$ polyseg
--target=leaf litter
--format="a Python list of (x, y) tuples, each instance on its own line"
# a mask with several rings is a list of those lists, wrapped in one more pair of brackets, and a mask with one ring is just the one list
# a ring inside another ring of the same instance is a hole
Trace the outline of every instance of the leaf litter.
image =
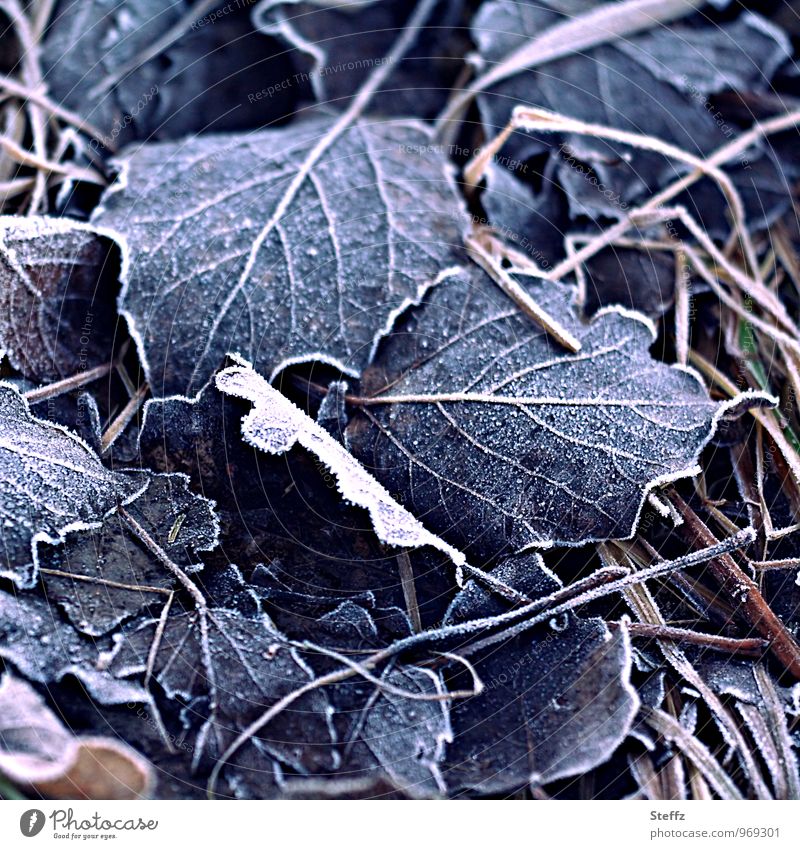
[[(800, 452), (800, 236), (794, 216), (797, 163), (792, 40), (780, 15), (677, 1), (419, 3), (409, 11), (385, 0), (348, 4), (264, 2), (219, 16), (209, 4), (94, 3), (11, 8), (4, 93), (0, 167), (0, 402), (2, 515), (0, 581), (0, 792), (69, 797), (234, 797), (797, 798)], [(99, 761), (109, 782), (91, 776)]]

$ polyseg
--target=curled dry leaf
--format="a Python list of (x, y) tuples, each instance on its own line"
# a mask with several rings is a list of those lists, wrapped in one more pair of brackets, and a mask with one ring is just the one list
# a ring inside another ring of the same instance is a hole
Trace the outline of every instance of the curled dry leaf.
[(155, 777), (153, 767), (132, 748), (112, 738), (89, 736), (76, 739), (76, 759), (62, 776), (38, 783), (37, 789), (49, 798), (62, 799), (130, 800), (149, 797), (155, 788)]
[(250, 401), (255, 408), (242, 421), (242, 435), (248, 443), (269, 454), (282, 454), (299, 444), (318, 458), (335, 474), (339, 490), (345, 500), (368, 511), (377, 536), (387, 544), (407, 548), (430, 546), (447, 554), (458, 566), (465, 562), (464, 555), (431, 533), (390, 495), (334, 438), (246, 364), (223, 369), (216, 377), (216, 385), (221, 392)]
[(52, 780), (64, 774), (74, 760), (74, 737), (46, 705), (43, 699), (30, 684), (7, 673), (0, 680), (0, 774), (19, 785), (34, 785), (41, 781)]
[(2, 503), (2, 521), (0, 525), (0, 576), (8, 577), (21, 586), (31, 586), (35, 579), (39, 544), (43, 542), (59, 543), (70, 530), (85, 530), (95, 527), (122, 502), (129, 501), (142, 491), (146, 483), (106, 469), (97, 456), (83, 441), (61, 426), (39, 420), (31, 414), (25, 399), (12, 385), (0, 383), (0, 499)]
[(152, 767), (132, 748), (111, 738), (89, 736), (77, 737), (67, 729), (30, 684), (6, 673), (0, 681), (0, 774), (23, 788), (31, 788), (46, 797), (68, 799), (133, 799), (149, 795), (155, 783)]
[[(195, 392), (210, 378), (230, 350), (239, 351), (270, 377), (290, 363), (317, 360), (333, 364), (350, 374), (359, 374), (396, 317), (443, 276), (460, 255), (465, 216), (446, 158), (433, 148), (427, 129), (413, 122), (357, 123), (334, 140), (310, 171), (307, 166), (333, 129), (331, 119), (316, 119), (283, 128), (243, 136), (200, 137), (174, 144), (144, 145), (122, 160), (119, 181), (108, 190), (93, 220), (118, 232), (123, 252), (123, 290), (119, 304), (139, 345), (145, 373), (155, 395)], [(210, 236), (198, 241), (198, 231)]]
[(588, 325), (580, 322), (571, 304), (572, 288), (534, 278), (521, 280), (548, 314), (572, 331), (583, 346), (577, 354), (565, 352), (496, 290), (484, 272), (471, 267), (440, 285), (413, 314), (404, 328), (387, 340), (365, 378), (365, 397), (348, 430), (354, 454), (416, 515), (441, 536), (466, 551), (495, 554), (509, 546), (516, 551), (527, 546), (578, 545), (594, 540), (632, 535), (644, 500), (651, 488), (697, 473), (697, 457), (726, 412), (740, 412), (749, 403), (768, 403), (767, 396), (753, 395), (724, 404), (712, 401), (697, 374), (653, 360), (647, 351), (654, 339), (654, 327), (641, 316), (618, 309), (602, 310)]

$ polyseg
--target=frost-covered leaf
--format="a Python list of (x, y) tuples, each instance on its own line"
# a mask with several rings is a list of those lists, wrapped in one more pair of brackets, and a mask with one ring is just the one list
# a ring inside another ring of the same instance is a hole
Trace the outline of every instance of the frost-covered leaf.
[[(792, 50), (783, 32), (759, 16), (748, 12), (723, 25), (696, 19), (657, 27), (523, 71), (497, 84), (477, 98), (488, 135), (494, 135), (506, 124), (515, 105), (522, 104), (548, 108), (589, 122), (654, 136), (698, 155), (706, 155), (732, 138), (735, 130), (714, 105), (714, 97), (724, 90), (762, 91)], [(565, 136), (569, 151), (557, 169), (575, 214), (620, 216), (620, 200), (627, 203), (646, 198), (667, 180), (676, 178), (684, 167), (654, 154), (637, 151), (585, 136)], [(555, 0), (539, 3), (496, 0), (482, 4), (473, 22), (472, 33), (483, 61), (491, 66), (546, 29), (596, 7), (594, 0), (571, 2)], [(541, 141), (518, 135), (511, 139), (503, 154), (522, 163), (543, 146)], [(753, 170), (736, 166), (743, 187), (752, 186)], [(756, 192), (751, 206), (754, 217), (773, 212), (764, 209)], [(776, 167), (762, 151), (752, 155), (766, 159), (774, 180)], [(713, 205), (720, 207), (719, 195)]]
[[(376, 688), (375, 684), (361, 680), (341, 682), (329, 690), (331, 702), (336, 710), (334, 721), (344, 745), (345, 757), (336, 775), (353, 779), (381, 770), (389, 777), (394, 785), (413, 797), (441, 796), (446, 790), (440, 771), (447, 743), (452, 740), (448, 701), (437, 699), (447, 693), (439, 672), (409, 664), (390, 665), (380, 676), (381, 682), (395, 690)], [(393, 620), (394, 640), (411, 635), (411, 627), (407, 617), (397, 610), (367, 610), (365, 606), (348, 601), (319, 617), (307, 637), (317, 643), (351, 656), (384, 648), (388, 619)], [(311, 663), (318, 664), (319, 660), (311, 658)]]
[[(389, 52), (414, 8), (413, 4), (399, 3), (394, 0), (370, 0), (353, 3), (332, 4), (326, 0), (303, 2), (296, 0), (262, 0), (253, 11), (254, 24), (263, 32), (279, 37), (293, 48), (291, 54), (298, 72), (292, 76), (292, 86), (308, 79), (318, 102), (342, 108)], [(452, 42), (463, 11), (463, 0), (441, 0), (430, 12), (429, 21), (436, 24), (424, 28), (405, 57), (393, 64), (389, 78), (372, 100), (369, 108), (375, 113), (433, 118), (447, 102), (448, 85), (455, 81), (459, 66), (452, 53)]]
[(121, 308), (139, 345), (145, 373), (155, 395), (197, 392), (231, 350), (239, 352), (270, 376), (291, 362), (321, 360), (356, 375), (366, 366), (378, 341), (398, 315), (448, 271), (459, 254), (465, 217), (444, 156), (432, 149), (429, 131), (414, 122), (356, 123), (332, 143), (307, 175), (302, 164), (332, 128), (331, 119), (315, 119), (288, 127), (240, 136), (201, 137), (174, 144), (145, 145), (122, 159), (119, 181), (107, 192), (93, 221), (120, 232), (124, 259)]
[[(211, 9), (189, 21), (181, 37), (144, 63), (137, 61), (165, 33), (199, 6), (190, 0), (62, 0), (57, 5), (42, 48), (42, 61), (50, 96), (101, 129), (103, 138), (90, 142), (95, 151), (109, 152), (134, 139), (177, 138), (204, 131), (231, 131), (261, 126), (287, 114), (305, 91), (302, 85), (279, 88), (268, 97), (246, 97), (260, 91), (267, 80), (291, 79), (293, 68), (279, 43), (257, 32), (250, 21), (250, 5), (244, 1)], [(129, 62), (138, 64), (129, 70)]]
[(179, 20), (186, 8), (183, 2), (164, 3), (159, 0), (83, 0), (79, 3), (69, 0), (62, 0), (57, 6), (42, 49), (44, 72), (51, 95), (58, 101), (82, 115), (106, 134), (112, 146), (134, 136), (133, 126), (158, 127), (159, 86), (164, 76), (160, 63), (151, 61), (127, 75), (109, 92), (94, 91), (103, 78), (134, 58)]
[[(241, 440), (241, 419), (249, 408), (248, 402), (222, 394), (211, 381), (195, 399), (177, 397), (152, 400), (146, 405), (139, 449), (145, 466), (165, 472), (182, 472), (190, 476), (193, 489), (215, 500), (222, 525), (219, 548), (205, 562), (235, 562), (252, 581), (260, 563), (268, 564), (269, 582), (286, 595), (285, 602), (294, 611), (300, 595), (307, 597), (306, 614), (314, 621), (318, 612), (352, 598), (360, 603), (367, 592), (378, 607), (403, 606), (403, 596), (398, 577), (397, 552), (380, 543), (365, 510), (346, 504), (338, 492), (335, 476), (315, 457), (298, 445), (284, 455), (269, 455)], [(444, 553), (428, 548), (410, 553), (416, 571), (421, 616), (426, 626), (441, 621), (453, 570), (441, 567)], [(279, 619), (280, 630), (285, 630), (284, 619)], [(303, 633), (301, 638), (313, 638), (313, 633)], [(321, 607), (316, 600), (321, 598), (328, 599)]]
[(5, 350), (11, 364), (28, 378), (44, 384), (108, 362), (111, 356), (111, 337), (116, 321), (114, 298), (118, 262), (113, 254), (112, 236), (84, 223), (56, 218), (0, 216), (0, 351)]
[(329, 434), (248, 365), (225, 368), (216, 376), (216, 385), (223, 393), (249, 401), (254, 408), (242, 421), (242, 435), (248, 443), (269, 454), (283, 454), (298, 444), (314, 455), (335, 475), (339, 491), (347, 502), (368, 510), (376, 535), (386, 544), (407, 548), (429, 546), (448, 554), (457, 565), (466, 561), (462, 554), (430, 532), (404, 508)]
[(94, 700), (105, 705), (150, 702), (150, 697), (139, 684), (117, 680), (106, 672), (98, 656), (112, 648), (109, 639), (94, 640), (80, 636), (71, 624), (66, 623), (60, 618), (57, 608), (33, 592), (21, 592), (14, 595), (0, 591), (0, 657), (31, 682), (49, 685), (59, 682), (67, 676), (73, 676), (80, 680)]
[[(569, 615), (472, 658), (485, 689), (478, 695), (454, 702), (451, 711), (454, 738), (442, 770), (450, 792), (469, 791), (485, 794), (502, 793), (583, 773), (606, 761), (627, 735), (640, 703), (630, 681), (631, 655), (629, 641), (623, 628), (611, 635), (600, 619), (585, 620)], [(539, 558), (529, 555), (504, 562), (493, 575), (518, 590), (526, 589), (531, 596), (558, 589), (559, 583), (535, 561)], [(471, 581), (450, 608), (448, 624), (498, 612), (499, 603)]]
[[(172, 589), (175, 584), (174, 576), (134, 535), (119, 514), (112, 514), (96, 529), (69, 532), (61, 545), (40, 551), (40, 564), (50, 570), (56, 570), (62, 574), (47, 573), (44, 578), (49, 598), (59, 604), (76, 627), (87, 634), (96, 635), (107, 633), (123, 621), (136, 615), (142, 608), (165, 601), (163, 594), (153, 593), (153, 589)], [(125, 509), (175, 563), (187, 573), (198, 571), (198, 553), (214, 549), (218, 543), (219, 526), (212, 502), (189, 491), (187, 478), (182, 474), (148, 475), (144, 491)]]
[[(195, 741), (193, 755), (196, 764), (205, 758), (218, 759), (240, 732), (280, 699), (313, 679), (310, 668), (263, 613), (248, 617), (234, 610), (212, 607), (208, 614), (208, 662), (205, 657), (200, 619), (197, 613), (178, 612), (170, 616), (156, 646), (153, 675), (169, 699), (179, 699), (187, 705), (182, 712), (183, 723)], [(252, 741), (260, 755), (262, 770), (269, 771), (272, 758), (301, 773), (335, 768), (338, 763), (328, 701), (322, 691), (312, 691), (294, 702)], [(149, 620), (123, 633), (119, 638), (111, 669), (119, 677), (141, 676), (147, 667), (149, 655), (157, 637), (158, 620)]]
[(364, 696), (361, 709), (350, 714), (358, 718), (358, 736), (340, 772), (344, 774), (360, 774), (380, 767), (397, 786), (413, 797), (444, 796), (446, 789), (441, 772), (447, 744), (451, 742), (450, 711), (447, 702), (434, 700), (435, 696), (445, 696), (447, 691), (438, 673), (421, 667), (403, 665), (381, 676), (382, 681), (407, 693), (428, 697), (431, 701), (423, 701), (386, 691), (376, 697)]
[(7, 673), (0, 680), (0, 774), (18, 785), (34, 788), (37, 793), (53, 798), (130, 799), (147, 795), (154, 784), (153, 769), (137, 752), (113, 738), (92, 736), (76, 737), (60, 720), (31, 685)]
[(530, 545), (574, 544), (632, 534), (646, 493), (654, 486), (694, 473), (699, 452), (711, 437), (728, 406), (712, 401), (696, 374), (655, 361), (647, 352), (654, 339), (653, 327), (640, 316), (618, 310), (601, 311), (588, 325), (579, 321), (570, 302), (572, 289), (542, 280), (523, 281), (540, 305), (577, 336), (582, 346), (578, 354), (567, 353), (505, 298), (483, 272), (472, 268), (434, 290), (401, 331), (387, 340), (364, 381), (367, 401), (348, 427), (354, 453), (427, 526), (455, 545), (469, 551), (496, 553), (509, 545), (514, 551)]
[(38, 545), (42, 542), (58, 543), (68, 531), (94, 527), (121, 502), (131, 500), (142, 488), (145, 483), (105, 469), (97, 456), (85, 443), (62, 427), (36, 419), (31, 413), (23, 396), (10, 384), (0, 384), (0, 500), (2, 507), (0, 530), (0, 575), (10, 578), (21, 585), (30, 585), (35, 578)]

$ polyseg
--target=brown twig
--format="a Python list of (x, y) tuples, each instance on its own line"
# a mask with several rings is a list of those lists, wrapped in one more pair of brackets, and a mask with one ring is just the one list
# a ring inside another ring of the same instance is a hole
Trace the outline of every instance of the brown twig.
[(102, 436), (100, 446), (100, 453), (103, 454), (109, 450), (119, 436), (135, 415), (143, 402), (149, 389), (148, 385), (144, 382), (130, 399), (124, 408), (109, 426)]
[[(719, 583), (730, 599), (739, 604), (737, 609), (745, 622), (767, 640), (771, 652), (795, 678), (800, 678), (800, 648), (785, 626), (768, 605), (754, 582), (738, 565), (729, 553), (709, 561), (705, 568)], [(700, 543), (704, 548), (716, 544), (718, 540), (706, 525), (688, 504), (673, 490), (667, 494), (686, 522), (680, 529), (687, 541), (693, 545)]]
[[(680, 643), (689, 643), (705, 647), (736, 656), (751, 657), (760, 657), (768, 647), (768, 643), (762, 638), (732, 638), (671, 626), (637, 622), (631, 622), (626, 625), (632, 637), (650, 639), (667, 640)], [(606, 621), (607, 626), (612, 629), (619, 629), (620, 623), (616, 621)]]

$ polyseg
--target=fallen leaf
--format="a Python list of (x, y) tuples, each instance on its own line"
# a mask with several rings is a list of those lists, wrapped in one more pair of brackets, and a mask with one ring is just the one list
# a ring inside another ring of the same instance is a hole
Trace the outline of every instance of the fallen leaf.
[(433, 147), (428, 130), (413, 122), (357, 123), (336, 139), (307, 175), (302, 168), (315, 147), (332, 131), (332, 120), (316, 119), (284, 128), (237, 136), (193, 138), (179, 143), (144, 145), (120, 161), (121, 174), (92, 218), (96, 224), (118, 231), (123, 253), (123, 289), (119, 303), (138, 345), (146, 377), (155, 396), (196, 392), (209, 379), (231, 349), (242, 353), (261, 371), (272, 376), (290, 363), (320, 360), (357, 376), (369, 361), (378, 342), (400, 314), (446, 274), (459, 254), (466, 219), (445, 157)]
[[(67, 534), (63, 544), (40, 551), (40, 563), (46, 570), (44, 581), (48, 596), (63, 608), (71, 622), (83, 633), (94, 635), (106, 634), (126, 619), (132, 619), (145, 607), (165, 600), (164, 595), (152, 590), (168, 591), (175, 586), (174, 576), (142, 543), (118, 514), (111, 514), (98, 529), (73, 531)], [(189, 574), (203, 567), (198, 558), (200, 553), (212, 550), (218, 545), (219, 525), (213, 503), (189, 491), (187, 478), (180, 474), (152, 475), (141, 473), (146, 482), (141, 494), (126, 506), (126, 510), (143, 527), (173, 562)]]
[[(792, 50), (784, 34), (763, 18), (749, 11), (729, 23), (681, 22), (649, 29), (634, 35), (550, 61), (532, 70), (525, 70), (501, 82), (477, 97), (487, 135), (494, 136), (507, 122), (514, 106), (521, 104), (547, 108), (595, 123), (657, 137), (697, 155), (706, 155), (729, 140), (736, 131), (716, 115), (712, 97), (726, 89), (745, 91), (763, 89)], [(567, 193), (573, 215), (622, 217), (620, 204), (648, 198), (657, 188), (682, 175), (684, 166), (651, 153), (636, 151), (587, 136), (566, 135), (567, 149), (557, 171)], [(471, 28), (483, 62), (492, 64), (500, 61), (525, 41), (569, 17), (594, 8), (593, 0), (551, 0), (536, 4), (494, 0), (481, 5)], [(542, 149), (542, 140), (516, 134), (505, 147), (502, 155), (521, 163)], [(757, 202), (752, 211), (755, 217), (763, 212)], [(751, 179), (746, 172), (740, 175), (745, 184)]]
[(12, 365), (28, 378), (43, 383), (48, 383), (109, 362), (111, 357), (112, 335), (116, 322), (114, 299), (118, 262), (113, 254), (114, 242), (107, 233), (80, 222), (57, 218), (0, 216), (0, 351), (4, 349)]
[(156, 782), (152, 766), (130, 746), (108, 737), (87, 736), (76, 739), (76, 759), (63, 776), (38, 783), (36, 789), (45, 796), (53, 799), (124, 800), (147, 798), (152, 795)]
[(297, 443), (316, 456), (336, 477), (339, 491), (347, 502), (368, 510), (376, 535), (386, 544), (406, 548), (429, 546), (445, 553), (459, 566), (465, 562), (464, 555), (428, 531), (407, 511), (331, 436), (249, 366), (245, 364), (224, 369), (215, 377), (217, 388), (223, 393), (252, 402), (254, 409), (242, 420), (242, 435), (248, 443), (269, 454), (284, 454)]
[(136, 128), (158, 127), (159, 121), (159, 85), (165, 77), (158, 61), (147, 62), (126, 75), (108, 91), (94, 91), (100, 80), (137, 56), (180, 19), (184, 2), (164, 4), (158, 0), (86, 0), (80, 3), (64, 0), (59, 2), (42, 48), (43, 70), (51, 95), (59, 102), (77, 112), (106, 134), (105, 141), (99, 148), (112, 147), (136, 137)]
[(73, 626), (60, 618), (57, 608), (34, 592), (21, 592), (15, 595), (0, 591), (0, 658), (18, 672), (20, 676), (37, 683), (50, 685), (62, 681), (67, 675), (77, 678), (96, 702), (105, 705), (117, 705), (131, 703), (149, 703), (150, 697), (140, 685), (118, 680), (107, 672), (101, 657), (112, 649), (110, 638), (93, 639), (80, 636)]
[[(396, 554), (376, 537), (368, 512), (346, 503), (339, 493), (335, 477), (321, 461), (298, 444), (284, 455), (269, 455), (241, 439), (241, 420), (250, 407), (248, 402), (221, 393), (213, 381), (194, 398), (151, 399), (146, 406), (139, 447), (144, 465), (163, 472), (182, 472), (190, 476), (193, 489), (215, 500), (222, 525), (219, 548), (205, 561), (238, 563), (250, 581), (267, 563), (270, 580), (285, 591), (310, 598), (327, 597), (335, 606), (348, 598), (359, 602), (367, 592), (378, 607), (403, 606)], [(452, 569), (442, 567), (444, 553), (427, 547), (409, 554), (414, 564), (420, 596), (420, 611), (426, 626), (441, 621), (452, 579)]]
[[(453, 740), (450, 722), (450, 704), (440, 672), (411, 664), (389, 665), (378, 677), (380, 684), (359, 679), (341, 682), (329, 689), (331, 703), (336, 711), (333, 718), (343, 743), (344, 757), (336, 775), (355, 781), (379, 770), (395, 785), (411, 798), (441, 797), (447, 791), (440, 771), (447, 744)], [(408, 637), (412, 633), (408, 617), (399, 610), (369, 610), (348, 600), (318, 618), (313, 628), (307, 627), (305, 638), (350, 657), (384, 648), (390, 618), (394, 627), (393, 640)], [(311, 658), (310, 662), (318, 666), (324, 658)], [(332, 660), (331, 669), (341, 665)], [(330, 671), (324, 665), (320, 672)]]
[[(211, 607), (208, 611), (208, 642), (205, 648), (200, 616), (195, 612), (176, 612), (170, 615), (160, 636), (157, 620), (146, 620), (120, 635), (110, 670), (121, 679), (144, 674), (151, 650), (155, 651), (152, 674), (169, 699), (179, 699), (187, 705), (182, 712), (183, 725), (195, 737), (193, 763), (216, 761), (240, 732), (286, 695), (311, 681), (313, 676), (307, 664), (263, 614), (246, 616), (234, 610)], [(293, 703), (253, 739), (263, 771), (270, 772), (272, 759), (300, 772), (335, 769), (337, 763), (328, 700), (322, 691), (312, 691)]]
[(74, 737), (46, 705), (43, 699), (30, 684), (6, 672), (0, 680), (0, 774), (19, 785), (35, 784), (40, 781), (57, 778), (67, 770), (74, 760)]
[(97, 456), (84, 442), (61, 426), (37, 419), (31, 414), (25, 398), (10, 384), (0, 383), (0, 454), (3, 470), (0, 479), (3, 513), (0, 529), (0, 576), (8, 577), (20, 586), (32, 586), (36, 576), (38, 545), (43, 542), (59, 543), (70, 530), (86, 530), (95, 527), (121, 503), (129, 501), (141, 491), (145, 483), (106, 469)]
[(23, 788), (32, 788), (43, 796), (56, 799), (130, 799), (148, 796), (156, 784), (151, 766), (132, 748), (111, 738), (91, 736), (77, 737), (65, 727), (32, 686), (6, 673), (0, 681), (0, 774)]
[[(253, 21), (262, 32), (279, 38), (290, 46), (296, 72), (290, 79), (291, 87), (308, 80), (318, 102), (324, 104), (334, 103), (339, 107), (347, 102), (390, 51), (413, 9), (413, 5), (384, 0), (370, 0), (354, 3), (332, 4), (324, 0), (301, 2), (294, 0), (264, 0), (253, 9)], [(443, 0), (429, 13), (436, 26), (425, 27), (405, 57), (394, 65), (389, 81), (374, 97), (371, 108), (374, 113), (432, 118), (444, 107), (447, 97), (447, 86), (455, 81), (459, 64), (454, 60), (452, 43), (463, 12), (463, 0)]]
[[(536, 786), (586, 772), (609, 759), (629, 732), (640, 702), (630, 680), (631, 648), (624, 627), (611, 635), (600, 619), (581, 619), (568, 614), (525, 635), (470, 657), (485, 688), (480, 694), (452, 703), (453, 737), (442, 772), (451, 793), (467, 790), (482, 794), (507, 793), (523, 787)], [(532, 598), (561, 586), (542, 566), (537, 555), (528, 555), (501, 563), (491, 574), (519, 591), (524, 588)], [(471, 581), (451, 606), (447, 624), (498, 613), (498, 602)]]
[[(260, 94), (266, 80), (293, 80), (293, 66), (278, 42), (257, 32), (250, 21), (251, 4), (241, 0), (227, 8), (202, 0), (198, 4), (181, 0), (164, 5), (160, 0), (61, 0), (57, 5), (40, 51), (50, 97), (98, 127), (103, 137), (89, 142), (95, 152), (108, 153), (135, 139), (178, 138), (202, 132), (226, 132), (266, 125), (292, 111), (305, 89), (299, 85), (275, 88), (268, 97)], [(185, 25), (178, 37), (145, 62), (139, 60), (157, 41), (183, 20)]]
[[(576, 335), (582, 346), (578, 354), (567, 353), (504, 297), (483, 272), (472, 267), (434, 290), (402, 329), (386, 341), (365, 379), (361, 412), (350, 422), (349, 433), (354, 454), (432, 530), (468, 553), (491, 554), (533, 546), (572, 545), (633, 534), (645, 497), (653, 488), (695, 473), (698, 455), (727, 411), (742, 409), (743, 398), (724, 405), (711, 400), (697, 374), (652, 360), (647, 350), (656, 338), (653, 326), (642, 316), (611, 308), (600, 312), (588, 325), (580, 322), (571, 304), (572, 288), (535, 278), (520, 278), (536, 301), (554, 318)], [(755, 395), (751, 403), (767, 403), (763, 396)]]

